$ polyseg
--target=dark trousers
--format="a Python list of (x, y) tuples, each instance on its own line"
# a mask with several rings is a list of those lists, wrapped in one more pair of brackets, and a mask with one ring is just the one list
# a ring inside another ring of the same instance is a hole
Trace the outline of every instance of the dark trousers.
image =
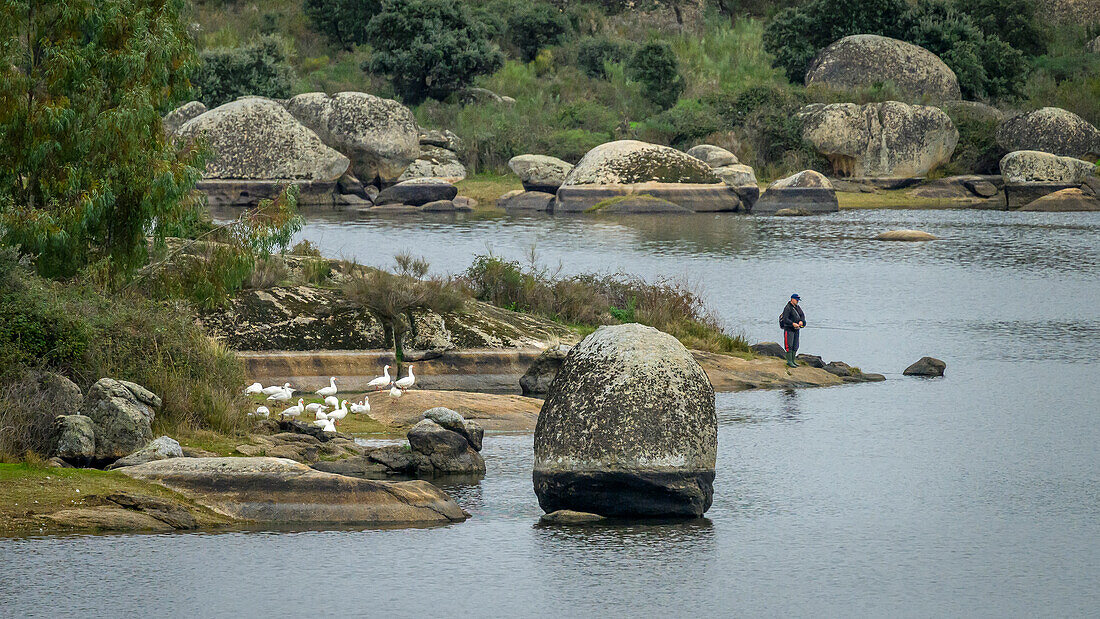
[(799, 346), (799, 330), (784, 330), (784, 350), (796, 354)]

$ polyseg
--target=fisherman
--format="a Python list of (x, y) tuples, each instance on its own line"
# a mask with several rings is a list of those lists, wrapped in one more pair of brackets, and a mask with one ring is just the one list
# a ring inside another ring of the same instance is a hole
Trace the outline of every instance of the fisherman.
[(800, 298), (799, 294), (792, 294), (789, 302), (784, 308), (781, 314), (779, 323), (784, 332), (784, 348), (786, 352), (786, 366), (793, 368), (797, 367), (795, 359), (799, 344), (799, 330), (805, 327), (805, 315), (799, 306)]

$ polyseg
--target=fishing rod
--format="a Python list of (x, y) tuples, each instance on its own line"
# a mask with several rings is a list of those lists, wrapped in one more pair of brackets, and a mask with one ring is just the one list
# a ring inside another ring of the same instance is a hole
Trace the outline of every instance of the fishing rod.
[(843, 331), (862, 331), (861, 329), (853, 328), (839, 327), (831, 326), (813, 325), (809, 325), (805, 327), (801, 327), (799, 330), (810, 328), (812, 329), (838, 330)]

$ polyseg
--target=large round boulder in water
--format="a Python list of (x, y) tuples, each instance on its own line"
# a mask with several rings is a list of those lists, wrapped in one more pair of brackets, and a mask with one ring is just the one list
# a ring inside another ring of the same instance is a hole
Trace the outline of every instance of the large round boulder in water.
[(620, 517), (700, 517), (712, 503), (717, 444), (717, 425), (714, 390), (705, 372), (683, 345), (672, 336), (636, 323), (602, 327), (572, 348), (551, 386), (537, 423), (534, 438), (535, 457), (533, 479), (540, 506), (546, 513), (566, 509)]
[(902, 93), (912, 98), (928, 97), (939, 101), (960, 99), (960, 88), (956, 74), (937, 56), (924, 48), (899, 40), (871, 34), (859, 34), (842, 38), (822, 50), (811, 64), (805, 78), (806, 86), (820, 84), (840, 91), (870, 87), (879, 83), (890, 82)]
[(1078, 115), (1063, 109), (1052, 107), (1045, 107), (1038, 110), (1017, 115), (1004, 121), (997, 133), (996, 142), (1008, 151), (1035, 150), (1062, 156), (1079, 157), (1094, 157), (1100, 155), (1100, 130)]
[(288, 101), (287, 108), (292, 115), (315, 132), (329, 146), (351, 158), (351, 166), (356, 177), (365, 182), (379, 181), (384, 184), (396, 182), (403, 172), (420, 154), (419, 129), (411, 110), (398, 102), (361, 92), (342, 92), (332, 96), (318, 92), (297, 95)]
[(573, 168), (563, 182), (562, 186), (579, 185), (603, 185), (644, 183), (648, 182), (710, 184), (722, 182), (706, 163), (681, 151), (665, 146), (634, 140), (620, 140), (600, 145), (590, 150)]
[(177, 132), (184, 140), (204, 137), (211, 152), (203, 174), (204, 180), (216, 179), (336, 181), (348, 169), (349, 159), (324, 144), (315, 133), (303, 126), (276, 101), (258, 97), (248, 97), (231, 102), (208, 111), (184, 123)]
[(837, 174), (856, 178), (873, 177), (900, 178), (922, 177), (933, 168), (949, 161), (959, 140), (959, 133), (947, 114), (935, 107), (914, 105), (891, 101), (862, 105), (847, 103), (825, 105), (815, 104), (804, 107), (798, 115), (803, 124), (803, 137), (830, 160)]

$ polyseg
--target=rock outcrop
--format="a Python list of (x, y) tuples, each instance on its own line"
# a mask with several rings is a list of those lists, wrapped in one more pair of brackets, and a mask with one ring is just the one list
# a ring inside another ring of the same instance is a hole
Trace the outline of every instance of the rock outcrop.
[(900, 40), (869, 34), (857, 34), (840, 39), (822, 50), (808, 68), (805, 80), (807, 86), (822, 85), (835, 90), (844, 91), (859, 88), (868, 88), (880, 83), (890, 82), (903, 94), (912, 98), (929, 97), (939, 101), (959, 99), (961, 92), (956, 74), (938, 56), (923, 48)]
[(512, 211), (522, 211), (549, 212), (553, 210), (554, 203), (556, 198), (554, 194), (540, 191), (515, 190), (506, 193), (497, 200), (497, 207)]
[(1006, 183), (1051, 183), (1080, 184), (1094, 174), (1095, 166), (1086, 161), (1072, 157), (1059, 156), (1035, 150), (1022, 150), (1008, 153), (1000, 161), (1001, 172)]
[(525, 154), (514, 157), (508, 161), (508, 166), (520, 179), (525, 190), (535, 192), (555, 193), (565, 180), (574, 166), (566, 161), (551, 156), (531, 154)]
[(394, 183), (411, 163), (420, 155), (419, 129), (411, 110), (396, 101), (360, 92), (344, 92), (331, 96), (324, 93), (316, 92), (298, 95), (289, 100), (287, 108), (292, 115), (316, 133), (324, 143), (349, 157), (352, 170), (359, 179), (369, 183), (376, 181), (384, 185)]
[(161, 436), (154, 440), (144, 447), (114, 462), (108, 469), (113, 469), (128, 466), (133, 466), (159, 460), (184, 457), (180, 444), (169, 436)]
[[(555, 213), (565, 213), (588, 212), (601, 203), (611, 200), (643, 195), (668, 202), (692, 212), (743, 212), (750, 208), (751, 203), (742, 201), (738, 188), (729, 187), (723, 183), (706, 184), (646, 182), (641, 183), (614, 185), (563, 185), (558, 191), (553, 207)], [(753, 188), (757, 194), (759, 188)]]
[(620, 140), (600, 145), (590, 150), (570, 172), (563, 182), (562, 186), (581, 185), (625, 185), (650, 182), (667, 183), (709, 184), (721, 182), (708, 165), (696, 158), (669, 147), (633, 140)]
[(211, 153), (203, 174), (203, 179), (246, 180), (301, 180), (334, 183), (348, 168), (348, 158), (324, 144), (318, 136), (300, 123), (280, 104), (270, 99), (251, 97), (227, 103), (188, 121), (179, 128), (179, 135), (184, 139), (205, 138)]
[(199, 116), (207, 111), (207, 107), (201, 102), (197, 101), (191, 101), (172, 110), (162, 118), (162, 127), (165, 133), (169, 135), (174, 135), (184, 123)]
[(95, 424), (96, 459), (113, 460), (126, 456), (143, 447), (153, 439), (151, 424), (162, 403), (160, 398), (142, 387), (131, 382), (102, 378), (89, 389), (85, 402), (85, 413)]
[(159, 483), (219, 512), (240, 519), (271, 523), (445, 524), (465, 520), (466, 514), (447, 494), (427, 482), (417, 481), (395, 483), (356, 478), (319, 471), (289, 459), (264, 457), (221, 457), (215, 458), (174, 458), (118, 469), (122, 473), (133, 478)]
[(1000, 127), (996, 137), (997, 143), (1008, 151), (1042, 151), (1056, 155), (1080, 158), (1094, 158), (1100, 155), (1100, 131), (1078, 115), (1063, 109), (1052, 107), (1045, 107), (1034, 111), (1017, 115), (1005, 120)]
[(712, 503), (717, 443), (717, 424), (713, 389), (706, 374), (684, 346), (670, 335), (637, 323), (602, 327), (572, 348), (553, 383), (536, 425), (533, 481), (540, 505), (547, 514), (562, 509), (625, 517), (701, 516)]
[(1069, 188), (1053, 192), (1030, 202), (1018, 209), (1022, 211), (1047, 212), (1093, 212), (1100, 211), (1100, 199), (1077, 188)]
[(756, 203), (752, 212), (756, 214), (773, 214), (785, 209), (800, 210), (810, 214), (837, 212), (839, 208), (836, 193), (827, 177), (813, 170), (806, 170), (793, 175), (773, 182)]
[(84, 467), (95, 459), (95, 425), (90, 417), (79, 414), (69, 415), (60, 415), (56, 418), (53, 431), (54, 441), (53, 455), (59, 457), (69, 463)]
[(727, 150), (717, 146), (705, 144), (701, 144), (693, 147), (686, 151), (687, 154), (702, 161), (712, 168), (718, 168), (726, 166), (736, 165), (740, 163), (738, 159), (734, 154)]
[(454, 152), (441, 147), (421, 145), (419, 155), (405, 170), (398, 178), (398, 182), (422, 178), (437, 178), (453, 183), (463, 180), (467, 175), (467, 170)]
[(946, 366), (944, 361), (934, 358), (926, 356), (909, 366), (903, 371), (903, 375), (910, 376), (943, 377)]
[(399, 205), (421, 206), (430, 202), (441, 200), (451, 200), (457, 196), (457, 187), (443, 179), (433, 178), (419, 178), (401, 182), (383, 189), (374, 200), (375, 205), (381, 206), (394, 204)]
[(559, 345), (548, 348), (537, 357), (520, 380), (521, 393), (526, 396), (543, 396), (549, 392), (550, 385), (560, 369), (563, 362), (571, 347), (563, 345)]
[(820, 153), (829, 159), (837, 175), (861, 178), (870, 177), (903, 178), (922, 177), (930, 170), (949, 161), (959, 140), (958, 132), (948, 115), (937, 108), (890, 101), (863, 105), (851, 103), (829, 104), (813, 104), (802, 109), (798, 115), (803, 124), (803, 137)]

